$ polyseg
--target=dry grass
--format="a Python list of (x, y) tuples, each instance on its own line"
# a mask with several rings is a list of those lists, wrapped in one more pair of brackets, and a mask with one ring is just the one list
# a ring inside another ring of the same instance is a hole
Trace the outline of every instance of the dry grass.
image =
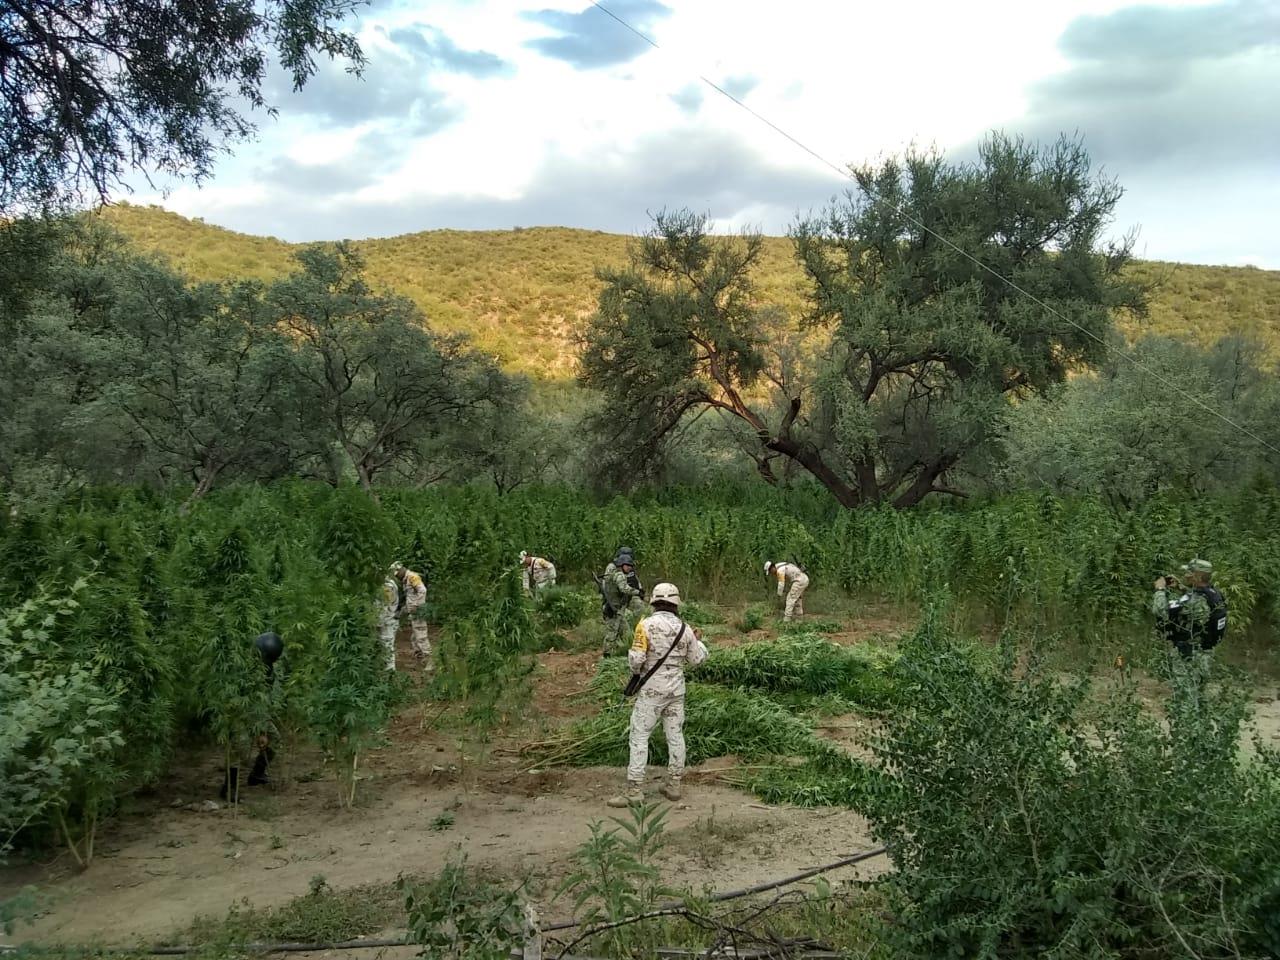
[[(414, 299), (438, 330), (466, 332), (510, 368), (548, 379), (571, 378), (576, 360), (575, 330), (594, 308), (598, 287), (595, 269), (625, 263), (628, 236), (548, 226), (505, 231), (440, 230), (355, 242), (367, 260), (369, 281)], [(1229, 332), (1242, 332), (1260, 339), (1272, 357), (1280, 359), (1280, 271), (1140, 261), (1132, 271), (1155, 287), (1149, 319), (1121, 322), (1122, 331), (1131, 338), (1158, 333), (1210, 344)], [(155, 208), (121, 204), (108, 208), (102, 215), (144, 249), (159, 253), (197, 280), (270, 279), (290, 269), (293, 246), (276, 239), (243, 235)], [(768, 238), (757, 282), (761, 299), (797, 314), (804, 309), (803, 280), (787, 238)]]

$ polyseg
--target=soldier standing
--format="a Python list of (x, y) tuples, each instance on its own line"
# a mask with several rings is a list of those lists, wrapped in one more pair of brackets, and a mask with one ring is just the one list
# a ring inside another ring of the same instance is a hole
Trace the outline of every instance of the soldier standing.
[(1196, 650), (1209, 651), (1220, 643), (1227, 628), (1227, 610), (1225, 598), (1212, 584), (1213, 567), (1209, 561), (1197, 558), (1182, 567), (1182, 578), (1170, 576), (1157, 578), (1151, 606), (1159, 626), (1183, 659), (1190, 659)]
[(636, 573), (634, 557), (630, 547), (620, 547), (613, 561), (607, 567), (600, 581), (600, 587), (603, 598), (603, 612), (606, 626), (603, 656), (620, 655), (626, 650), (631, 618), (631, 613), (643, 613), (643, 589)]
[(668, 773), (660, 794), (674, 802), (682, 797), (681, 785), (685, 764), (685, 743), (683, 733), (686, 667), (696, 667), (706, 659), (708, 651), (696, 631), (678, 616), (681, 599), (678, 589), (668, 582), (654, 586), (651, 601), (654, 613), (637, 624), (628, 657), (634, 684), (642, 684), (636, 695), (630, 720), (629, 755), (626, 791), (606, 801), (609, 807), (623, 807), (642, 801), (650, 737), (658, 722), (662, 722), (668, 748)]

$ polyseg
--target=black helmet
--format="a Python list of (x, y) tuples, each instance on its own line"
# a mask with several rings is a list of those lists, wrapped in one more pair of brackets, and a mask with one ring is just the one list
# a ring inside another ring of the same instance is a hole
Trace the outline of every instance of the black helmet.
[(273, 632), (267, 632), (259, 635), (255, 640), (254, 644), (265, 663), (269, 666), (274, 664), (279, 658), (283, 652), (284, 646), (283, 642), (279, 635)]

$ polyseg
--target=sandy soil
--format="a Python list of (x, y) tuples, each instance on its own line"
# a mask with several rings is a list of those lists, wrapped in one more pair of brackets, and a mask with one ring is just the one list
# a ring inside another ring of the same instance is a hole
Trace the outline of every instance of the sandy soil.
[[(394, 879), (398, 874), (431, 875), (457, 850), (467, 854), (470, 863), (506, 876), (542, 878), (546, 890), (571, 870), (571, 852), (588, 837), (591, 823), (615, 815), (602, 801), (619, 790), (623, 771), (610, 769), (537, 771), (519, 756), (518, 746), (594, 707), (575, 698), (595, 673), (597, 654), (542, 654), (532, 711), (539, 721), (508, 732), (479, 757), (460, 752), (455, 731), (437, 729), (434, 707), (412, 707), (397, 717), (390, 731), (390, 745), (363, 761), (357, 808), (340, 810), (332, 780), (319, 755), (303, 755), (293, 762), (295, 781), (281, 787), (247, 789), (240, 811), (212, 806), (220, 776), (216, 757), (196, 756), (162, 788), (104, 827), (100, 852), (90, 870), (78, 873), (64, 856), (47, 864), (12, 867), (0, 874), (0, 897), (27, 883), (39, 883), (49, 898), (44, 913), (14, 939), (39, 943), (138, 944), (172, 937), (200, 914), (220, 915), (243, 898), (259, 906), (278, 904), (306, 893), (310, 879), (320, 873), (333, 888)], [(864, 819), (850, 811), (771, 807), (716, 781), (733, 762), (721, 758), (689, 771), (685, 799), (668, 814), (670, 845), (662, 864), (665, 879), (695, 888), (731, 889), (785, 876), (873, 846)], [(732, 841), (707, 837), (702, 825), (710, 818), (731, 828)], [(841, 876), (871, 876), (885, 865), (875, 860)], [(567, 905), (542, 904), (543, 916), (555, 919), (568, 912)], [(433, 820), (448, 812), (452, 825), (433, 830)]]
[[(554, 652), (540, 655), (530, 722), (506, 731), (480, 755), (476, 746), (460, 748), (457, 733), (432, 705), (410, 707), (396, 718), (389, 732), (390, 745), (364, 759), (357, 809), (340, 810), (330, 773), (317, 753), (294, 758), (288, 785), (248, 790), (242, 809), (210, 808), (219, 779), (218, 760), (208, 755), (193, 756), (166, 784), (104, 827), (99, 858), (87, 872), (77, 872), (65, 858), (0, 871), (0, 897), (25, 884), (39, 883), (49, 897), (44, 914), (14, 938), (41, 943), (139, 944), (175, 936), (199, 914), (221, 915), (242, 898), (264, 907), (304, 894), (312, 877), (322, 874), (333, 888), (435, 873), (452, 852), (465, 852), (471, 864), (511, 877), (532, 877), (548, 890), (571, 869), (570, 855), (588, 836), (591, 823), (614, 815), (602, 802), (622, 785), (620, 769), (532, 771), (518, 748), (595, 707), (580, 695), (597, 669), (595, 650), (584, 653)], [(663, 862), (665, 879), (694, 887), (735, 888), (785, 876), (873, 846), (864, 819), (849, 811), (771, 807), (717, 781), (734, 762), (724, 757), (689, 771), (686, 799), (669, 812), (670, 846)], [(860, 611), (857, 626), (832, 637), (845, 645), (902, 633), (908, 625), (888, 609)], [(860, 756), (874, 727), (867, 719), (851, 716), (822, 720), (817, 731)], [(1274, 683), (1257, 690), (1255, 727), (1262, 742), (1280, 748), (1280, 687)], [(839, 877), (870, 876), (887, 866), (882, 858)], [(558, 920), (569, 907), (542, 903), (542, 916)], [(720, 836), (707, 837), (708, 818), (721, 825)], [(727, 634), (712, 642), (728, 646), (742, 641)], [(432, 825), (441, 814), (452, 814), (451, 826)], [(766, 639), (773, 631), (762, 629), (747, 639)]]

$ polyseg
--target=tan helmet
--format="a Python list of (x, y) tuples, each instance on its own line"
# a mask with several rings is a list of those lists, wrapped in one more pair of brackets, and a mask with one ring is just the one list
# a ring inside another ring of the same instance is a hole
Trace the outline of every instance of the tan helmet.
[(655, 604), (660, 602), (667, 603), (678, 608), (682, 602), (678, 588), (674, 585), (670, 583), (659, 583), (653, 587), (650, 599), (650, 604)]

